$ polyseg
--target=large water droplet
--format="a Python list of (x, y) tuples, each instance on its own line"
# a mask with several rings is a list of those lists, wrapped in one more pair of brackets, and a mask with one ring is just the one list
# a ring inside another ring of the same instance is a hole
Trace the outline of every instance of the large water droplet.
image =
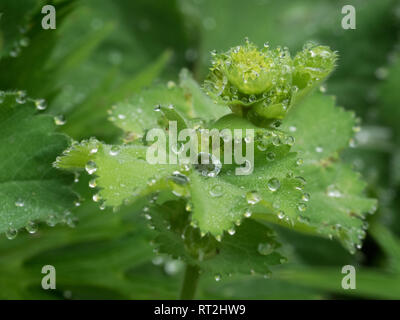
[(219, 173), (221, 171), (222, 165), (222, 164), (219, 159), (212, 154), (201, 152), (198, 155), (198, 163), (193, 166), (204, 176), (212, 177), (216, 177)]

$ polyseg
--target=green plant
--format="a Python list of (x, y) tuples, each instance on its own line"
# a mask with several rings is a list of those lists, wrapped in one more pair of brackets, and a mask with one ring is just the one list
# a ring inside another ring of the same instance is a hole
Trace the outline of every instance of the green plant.
[[(398, 37), (398, 11), (395, 0), (351, 0), (357, 11), (357, 30), (342, 30), (339, 9), (349, 1), (310, 0), (272, 1), (87, 0), (83, 1), (0, 0), (0, 265), (0, 299), (175, 299), (179, 297), (209, 299), (331, 299), (349, 297), (399, 299), (399, 176), (398, 88), (399, 78)], [(252, 175), (235, 176), (238, 165), (224, 163), (225, 140), (221, 139), (221, 165), (206, 178), (208, 166), (151, 165), (145, 161), (149, 129), (158, 128), (165, 131), (170, 121), (176, 121), (179, 129), (195, 129), (198, 134), (207, 129), (254, 133), (254, 163)], [(53, 4), (57, 10), (57, 30), (43, 30), (40, 25), (42, 5)], [(43, 290), (40, 285), (42, 266), (49, 264), (57, 268), (57, 290)], [(350, 264), (357, 269), (357, 290), (342, 290), (341, 267)], [(247, 34), (259, 47), (248, 41), (223, 53)], [(374, 198), (380, 201), (375, 215), (366, 215), (377, 207)], [(310, 42), (302, 46), (310, 38), (326, 46)]]
[[(215, 54), (210, 73), (204, 89), (209, 98), (185, 70), (181, 73), (179, 86), (172, 82), (147, 89), (130, 100), (116, 104), (109, 110), (109, 119), (126, 133), (122, 145), (109, 145), (92, 138), (79, 143), (75, 142), (54, 162), (57, 168), (79, 172), (84, 170), (93, 177), (88, 186), (99, 190), (92, 197), (102, 210), (108, 206), (116, 208), (142, 197), (148, 199), (142, 213), (149, 221), (150, 228), (156, 230), (156, 250), (184, 260), (188, 264), (181, 298), (193, 298), (199, 271), (212, 272), (217, 280), (233, 273), (258, 273), (268, 277), (271, 266), (283, 263), (285, 259), (279, 252), (279, 244), (267, 222), (277, 223), (303, 232), (318, 233), (324, 236), (338, 239), (351, 252), (360, 247), (365, 234), (365, 213), (375, 211), (377, 201), (364, 197), (363, 192), (365, 185), (351, 168), (340, 161), (339, 151), (348, 146), (358, 126), (354, 114), (335, 106), (333, 98), (314, 91), (335, 67), (336, 54), (326, 47), (309, 44), (292, 59), (287, 49), (270, 49), (267, 45), (261, 51), (247, 41), (245, 45), (236, 47), (224, 54)], [(187, 164), (151, 164), (146, 161), (148, 144), (144, 138), (146, 131), (155, 127), (168, 130), (165, 123), (178, 119), (178, 126), (194, 128), (198, 131), (214, 128), (227, 129), (255, 129), (255, 148), (254, 173), (244, 176), (234, 176), (235, 165), (222, 165), (221, 171), (212, 175)]]

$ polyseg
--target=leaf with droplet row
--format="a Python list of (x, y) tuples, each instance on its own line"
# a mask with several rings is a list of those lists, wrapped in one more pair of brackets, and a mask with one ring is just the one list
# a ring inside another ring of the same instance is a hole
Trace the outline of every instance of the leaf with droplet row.
[(359, 174), (355, 173), (346, 165), (339, 162), (339, 151), (347, 147), (351, 140), (356, 123), (354, 114), (334, 105), (334, 98), (317, 93), (307, 98), (304, 102), (293, 109), (283, 123), (283, 129), (291, 132), (297, 141), (292, 148), (304, 159), (304, 164), (296, 170), (296, 174), (305, 178), (307, 184), (305, 189), (310, 195), (307, 204), (307, 211), (298, 215), (299, 222), (316, 229), (320, 233), (338, 238), (350, 251), (354, 251), (354, 247), (360, 247), (362, 239), (365, 235), (365, 213), (374, 211), (376, 206), (376, 200), (367, 198), (363, 193), (366, 184), (360, 179)]
[(223, 276), (235, 273), (270, 275), (269, 267), (283, 263), (286, 259), (276, 251), (281, 246), (275, 239), (274, 232), (268, 227), (248, 218), (234, 233), (226, 236), (219, 242), (209, 235), (202, 236), (199, 229), (191, 227), (188, 217), (185, 213), (185, 201), (170, 201), (161, 206), (152, 206), (148, 212), (151, 218), (151, 222), (158, 233), (156, 244), (160, 253), (166, 253), (176, 258), (181, 258), (191, 265), (198, 266), (201, 270), (213, 273), (218, 282)]
[[(282, 186), (287, 185), (283, 182), (288, 180), (291, 188), (283, 192), (277, 192), (277, 196), (272, 197), (266, 194), (265, 199), (271, 209), (273, 200), (278, 198), (280, 202), (290, 204), (297, 201), (301, 194), (287, 177), (296, 165), (296, 159), (294, 154), (287, 155), (291, 146), (274, 140), (282, 136), (276, 130), (260, 129), (264, 133), (270, 134), (256, 141), (256, 146), (262, 145), (263, 149), (257, 149), (255, 162), (256, 172), (247, 179), (240, 179), (234, 175), (237, 165), (223, 165), (213, 154), (208, 154), (210, 165), (196, 164), (191, 165), (153, 164), (147, 162), (148, 147), (139, 145), (111, 146), (105, 145), (94, 139), (84, 141), (79, 144), (75, 143), (58, 158), (55, 164), (58, 168), (70, 170), (81, 170), (85, 168), (88, 173), (97, 175), (95, 182), (91, 183), (92, 187), (99, 186), (100, 192), (92, 198), (96, 201), (104, 200), (106, 205), (119, 206), (126, 200), (152, 192), (167, 188), (177, 195), (188, 199), (193, 212), (192, 219), (199, 227), (203, 233), (209, 233), (220, 238), (225, 230), (234, 230), (235, 224), (240, 224), (243, 217), (251, 214), (248, 209), (252, 200), (246, 199), (247, 194), (259, 187), (271, 193), (275, 191), (271, 185), (269, 190), (267, 186), (281, 179)], [(244, 182), (253, 179), (257, 183), (249, 183)], [(256, 169), (260, 165), (263, 169)], [(279, 210), (272, 210), (277, 214)], [(281, 194), (285, 197), (280, 199)]]
[(51, 116), (38, 114), (33, 100), (27, 98), (24, 92), (0, 92), (0, 98), (0, 221), (0, 233), (9, 231), (9, 237), (14, 237), (16, 230), (36, 221), (45, 221), (52, 215), (58, 215), (71, 208), (76, 197), (69, 187), (68, 177), (56, 170), (51, 165), (57, 155), (67, 147), (67, 138), (63, 135), (56, 132), (54, 120)]
[(109, 111), (110, 115), (109, 119), (118, 127), (130, 135), (142, 137), (147, 129), (159, 127), (157, 111), (162, 107), (166, 108), (169, 106), (172, 111), (172, 107), (185, 119), (192, 119), (200, 117), (205, 120), (212, 120), (229, 112), (223, 108), (219, 108), (204, 94), (196, 83), (190, 76), (187, 70), (181, 73), (181, 82), (180, 86), (170, 81), (167, 85), (157, 85), (143, 91), (135, 95), (129, 100), (120, 103), (113, 106)]
[(151, 164), (146, 161), (146, 154), (149, 147), (137, 145), (113, 146), (104, 144), (94, 139), (89, 139), (73, 145), (65, 151), (63, 155), (58, 158), (54, 165), (60, 169), (76, 171), (85, 169), (91, 175), (95, 176), (95, 182), (92, 183), (92, 187), (96, 186), (100, 188), (99, 193), (93, 196), (93, 200), (97, 202), (102, 202), (102, 205), (117, 207), (130, 200), (136, 197), (145, 195), (151, 192), (168, 187), (167, 179), (179, 166), (171, 164)]

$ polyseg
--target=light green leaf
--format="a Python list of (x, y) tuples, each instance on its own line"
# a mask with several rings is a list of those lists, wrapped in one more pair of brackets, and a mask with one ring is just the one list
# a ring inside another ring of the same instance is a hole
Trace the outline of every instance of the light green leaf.
[(151, 164), (145, 160), (148, 147), (136, 145), (116, 146), (105, 145), (94, 139), (92, 139), (78, 144), (74, 144), (68, 149), (57, 160), (54, 165), (58, 168), (73, 171), (86, 169), (87, 173), (93, 176), (93, 180), (89, 183), (92, 188), (98, 187), (100, 190), (97, 194), (93, 195), (93, 201), (101, 203), (100, 207), (109, 206), (118, 207), (125, 202), (144, 195), (156, 190), (162, 189), (168, 186), (168, 181), (167, 177), (171, 176), (173, 172), (179, 168), (177, 165), (161, 164)]
[(137, 137), (141, 137), (149, 129), (160, 127), (157, 114), (153, 112), (163, 106), (164, 110), (169, 106), (173, 106), (177, 113), (185, 118), (194, 120), (198, 118), (205, 120), (213, 120), (230, 112), (222, 107), (214, 104), (202, 91), (198, 85), (191, 77), (187, 70), (182, 70), (180, 77), (180, 85), (176, 85), (174, 82), (170, 82), (166, 85), (158, 85), (134, 95), (131, 99), (117, 104), (111, 108), (109, 119), (118, 127), (127, 133)]
[(338, 162), (338, 152), (346, 147), (352, 137), (355, 124), (355, 118), (353, 114), (335, 106), (333, 98), (316, 93), (292, 110), (283, 124), (283, 129), (292, 133), (296, 141), (293, 148), (304, 160), (304, 165), (299, 167), (296, 173), (305, 179), (307, 183), (305, 190), (309, 194), (308, 201), (304, 201), (309, 209), (301, 217), (302, 222), (317, 229), (322, 234), (338, 238), (352, 253), (355, 247), (361, 247), (361, 242), (365, 235), (366, 225), (364, 221), (366, 212), (373, 212), (376, 207), (376, 200), (366, 198), (363, 192), (366, 185), (360, 178), (358, 174), (354, 172), (346, 165)]

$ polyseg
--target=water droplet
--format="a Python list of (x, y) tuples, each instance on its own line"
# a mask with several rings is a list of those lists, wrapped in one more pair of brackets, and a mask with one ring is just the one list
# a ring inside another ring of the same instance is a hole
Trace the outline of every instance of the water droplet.
[(337, 189), (335, 185), (329, 185), (326, 190), (326, 193), (329, 197), (338, 198), (342, 197), (342, 193)]
[(27, 227), (25, 227), (27, 231), (31, 234), (33, 234), (37, 232), (38, 228), (37, 224), (33, 221), (29, 221), (26, 226)]
[(296, 161), (296, 165), (299, 166), (303, 165), (304, 162), (302, 158), (298, 158)]
[(57, 224), (58, 220), (56, 215), (52, 214), (51, 214), (47, 217), (46, 222), (50, 227), (54, 227)]
[(219, 159), (212, 154), (201, 152), (198, 155), (198, 163), (193, 166), (199, 171), (200, 171), (203, 176), (214, 177), (218, 175), (221, 170), (222, 166), (222, 164)]
[(119, 146), (113, 145), (110, 150), (109, 153), (111, 156), (115, 156), (119, 154)]
[(167, 275), (172, 276), (177, 274), (182, 270), (183, 266), (183, 262), (178, 260), (170, 260), (166, 262), (164, 266), (164, 270)]
[(215, 281), (219, 282), (220, 280), (221, 282), (222, 276), (221, 278), (221, 274), (217, 273), (219, 274), (215, 274), (214, 277)]
[(89, 182), (89, 186), (90, 188), (94, 188), (98, 185), (97, 184), (95, 179), (91, 179)]
[(274, 250), (274, 246), (272, 244), (268, 243), (259, 243), (257, 249), (258, 253), (262, 255), (267, 255), (271, 254)]
[(277, 191), (280, 187), (280, 183), (278, 179), (276, 178), (272, 178), (268, 181), (267, 185), (268, 189), (273, 192)]
[(266, 159), (269, 161), (273, 161), (275, 158), (276, 157), (274, 152), (268, 152), (266, 155)]
[(26, 92), (24, 91), (18, 91), (17, 94), (16, 98), (16, 102), (19, 104), (24, 104), (26, 101)]
[(97, 171), (97, 167), (95, 162), (90, 160), (91, 161), (88, 161), (85, 167), (85, 170), (89, 173), (87, 174), (91, 175), (95, 172)]
[(167, 82), (167, 88), (170, 89), (175, 88), (176, 87), (176, 83), (175, 82), (170, 80), (170, 81)]
[(287, 145), (292, 146), (293, 146), (295, 142), (295, 138), (292, 136), (288, 136), (285, 141)]
[(285, 216), (285, 215), (284, 211), (281, 210), (277, 212), (279, 213), (277, 214), (279, 219), (282, 220)]
[(209, 194), (213, 197), (221, 197), (223, 194), (223, 189), (221, 185), (215, 184), (217, 185), (212, 186), (209, 192)]
[(278, 136), (274, 136), (272, 139), (272, 144), (275, 146), (279, 146), (281, 143), (280, 138)]
[(35, 105), (37, 110), (41, 111), (46, 109), (47, 108), (47, 104), (45, 100), (43, 99), (39, 99), (35, 101)]
[(381, 67), (377, 69), (376, 68), (375, 75), (379, 80), (381, 80), (385, 79), (388, 75), (388, 73), (389, 73), (387, 68)]
[(185, 175), (178, 171), (174, 171), (171, 177), (171, 180), (175, 183), (179, 185), (185, 185), (189, 182), (189, 178)]
[(280, 259), (280, 263), (282, 263), (282, 264), (287, 262), (288, 261), (287, 258), (283, 257)]
[(323, 148), (319, 146), (318, 145), (315, 149), (316, 152), (318, 153), (322, 153), (323, 152)]
[(304, 203), (299, 203), (297, 206), (298, 210), (302, 212), (303, 212), (307, 209), (307, 205)]
[(302, 200), (306, 202), (308, 202), (310, 199), (310, 195), (308, 193), (304, 193), (302, 196)]
[(94, 202), (99, 202), (101, 200), (101, 196), (98, 194), (94, 194), (92, 198)]
[[(250, 218), (252, 214), (251, 210), (247, 209), (244, 214), (245, 219), (246, 218)], [(239, 226), (240, 224), (240, 220), (236, 221), (239, 222)]]
[(54, 117), (54, 121), (57, 126), (60, 126), (65, 125), (66, 121), (65, 117), (63, 115), (59, 115)]
[(20, 207), (24, 207), (24, 201), (22, 199), (18, 199), (15, 203), (15, 206)]
[(229, 235), (233, 236), (236, 232), (237, 231), (233, 228), (232, 228), (228, 229), (228, 231)]
[(253, 205), (254, 205), (261, 201), (261, 196), (255, 191), (251, 191), (246, 194), (246, 199), (248, 204)]
[(15, 239), (18, 233), (18, 230), (15, 229), (11, 227), (9, 228), (8, 229), (5, 234), (7, 238), (7, 239), (11, 240)]
[(191, 212), (192, 210), (192, 204), (189, 200), (186, 204), (185, 209), (187, 212)]

